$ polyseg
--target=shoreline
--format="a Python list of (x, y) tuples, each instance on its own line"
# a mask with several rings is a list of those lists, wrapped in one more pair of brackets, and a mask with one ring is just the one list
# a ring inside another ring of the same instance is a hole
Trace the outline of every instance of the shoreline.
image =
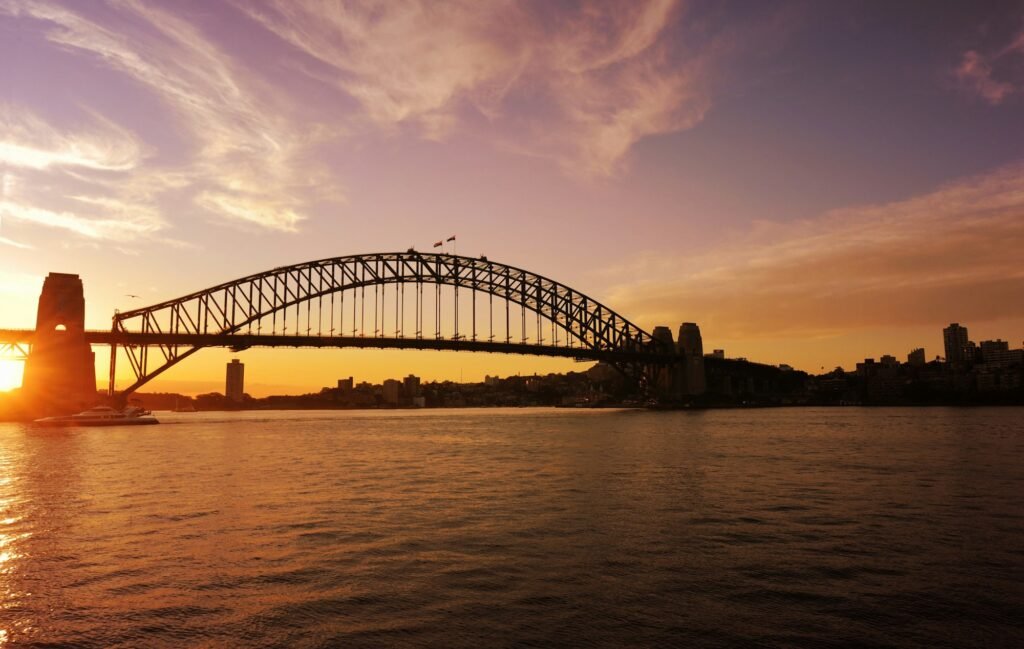
[[(460, 410), (511, 410), (524, 409), (577, 410), (629, 410), (655, 412), (700, 412), (718, 410), (811, 409), (864, 409), (869, 410), (886, 409), (923, 409), (946, 408), (968, 410), (982, 408), (1024, 408), (1024, 403), (954, 403), (940, 404), (931, 403), (927, 404), (753, 404), (719, 405), (647, 406), (616, 404), (592, 406), (546, 405), (402, 407), (383, 408), (379, 407), (367, 407), (363, 408), (345, 407), (332, 408), (288, 407), (213, 409), (206, 409), (191, 411), (178, 411), (166, 409), (152, 409), (152, 412), (186, 414), (214, 413), (273, 412), (396, 412)], [(0, 413), (0, 423), (30, 423), (38, 418), (33, 416), (17, 417)]]

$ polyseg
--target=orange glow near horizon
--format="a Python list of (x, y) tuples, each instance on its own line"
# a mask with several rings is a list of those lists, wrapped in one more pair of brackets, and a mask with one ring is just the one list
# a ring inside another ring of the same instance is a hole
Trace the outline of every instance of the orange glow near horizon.
[(22, 377), (24, 366), (23, 361), (0, 359), (0, 392), (6, 392), (20, 387), (22, 383)]

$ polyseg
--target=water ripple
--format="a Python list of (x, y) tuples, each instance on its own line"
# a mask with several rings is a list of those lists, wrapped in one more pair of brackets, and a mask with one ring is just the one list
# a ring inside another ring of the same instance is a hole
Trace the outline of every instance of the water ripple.
[(810, 409), (684, 413), (494, 409), (485, 411), (163, 414), (167, 424), (142, 432), (86, 430), (51, 434), (0, 424), (0, 646), (492, 647), (620, 646), (669, 647), (1010, 647), (1023, 646), (1024, 554), (1024, 440), (1019, 409), (946, 410)]

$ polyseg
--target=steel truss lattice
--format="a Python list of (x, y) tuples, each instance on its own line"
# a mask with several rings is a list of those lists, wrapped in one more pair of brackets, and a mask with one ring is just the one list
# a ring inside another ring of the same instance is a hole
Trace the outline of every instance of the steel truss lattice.
[[(241, 349), (254, 345), (333, 346), (370, 346), (447, 349), (567, 356), (608, 361), (636, 381), (643, 383), (644, 367), (669, 361), (673, 351), (661, 347), (649, 334), (603, 304), (563, 284), (519, 268), (481, 258), (410, 251), (403, 253), (383, 253), (345, 256), (280, 267), (140, 309), (114, 314), (109, 389), (114, 394), (118, 339), (133, 341), (123, 345), (136, 380), (123, 393), (128, 394), (205, 346), (220, 345)], [(472, 324), (460, 334), (459, 289), (470, 291)], [(427, 335), (425, 305), (432, 296), (434, 337)], [(489, 317), (487, 330), (477, 320), (482, 314), (477, 298), (486, 299)], [(528, 343), (527, 312), (535, 318), (537, 335)], [(522, 339), (512, 340), (513, 314), (520, 319)], [(494, 304), (498, 304), (498, 321), (505, 340), (495, 340)], [(388, 312), (395, 324), (394, 335), (384, 329)], [(373, 289), (373, 316), (367, 315), (369, 289)], [(442, 287), (449, 287), (455, 299), (442, 294)], [(351, 325), (351, 336), (340, 330), (344, 324)], [(423, 290), (433, 286), (433, 296)], [(454, 330), (443, 331), (445, 322)]]

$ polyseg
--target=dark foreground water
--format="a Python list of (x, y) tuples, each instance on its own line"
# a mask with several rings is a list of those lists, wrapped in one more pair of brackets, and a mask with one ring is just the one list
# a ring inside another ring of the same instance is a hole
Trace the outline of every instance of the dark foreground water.
[(515, 646), (772, 646), (1023, 647), (1024, 638), (1024, 409), (780, 409), (701, 412), (495, 410), (347, 413), (162, 414), (165, 425), (147, 428), (52, 431), (0, 423), (0, 646), (377, 646), (492, 647)]

